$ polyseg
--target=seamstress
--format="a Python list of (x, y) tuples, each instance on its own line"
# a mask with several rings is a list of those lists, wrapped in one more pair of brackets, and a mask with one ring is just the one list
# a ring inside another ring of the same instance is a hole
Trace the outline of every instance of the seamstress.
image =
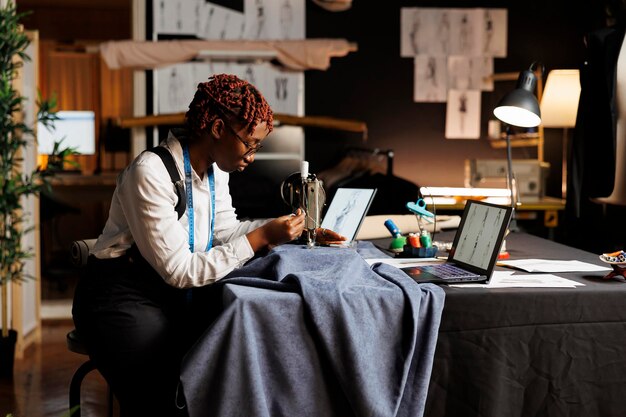
[[(187, 289), (208, 286), (242, 265), (261, 249), (290, 241), (300, 236), (304, 226), (304, 214), (300, 212), (265, 221), (238, 221), (232, 204), (228, 186), (229, 172), (245, 170), (273, 128), (273, 114), (266, 100), (254, 86), (232, 75), (212, 76), (208, 82), (200, 83), (186, 115), (185, 130), (173, 130), (162, 144), (173, 156), (180, 176), (185, 182), (186, 211), (179, 219), (175, 208), (179, 198), (165, 164), (158, 155), (148, 151), (141, 154), (119, 175), (107, 222), (90, 255), (86, 274), (77, 287), (73, 309), (74, 323), (95, 364), (109, 384), (119, 402), (122, 416), (177, 416), (175, 399), (180, 361), (190, 342), (188, 333), (192, 322), (202, 322), (203, 309), (189, 309), (194, 294)], [(330, 230), (319, 233), (329, 240), (343, 240), (340, 236)]]

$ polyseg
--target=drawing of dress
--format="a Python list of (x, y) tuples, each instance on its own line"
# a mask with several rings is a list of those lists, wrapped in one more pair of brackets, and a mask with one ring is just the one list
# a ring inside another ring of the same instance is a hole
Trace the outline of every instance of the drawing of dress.
[(290, 0), (285, 0), (281, 6), (280, 17), (281, 39), (290, 39), (293, 21), (293, 8)]
[(276, 90), (275, 88), (276, 99), (279, 101), (285, 101), (287, 98), (287, 87), (288, 81), (287, 77), (276, 77), (275, 80), (275, 84)]
[(463, 91), (459, 97), (459, 121), (460, 131), (462, 132), (464, 131), (465, 119), (468, 110), (467, 107), (467, 97), (465, 93)]
[(204, 30), (205, 38), (207, 39), (211, 39), (211, 30), (212, 20), (215, 10), (215, 8), (211, 6), (212, 7), (209, 7), (208, 15), (207, 19), (205, 23)]
[(461, 19), (460, 26), (460, 46), (461, 48), (459, 52), (464, 55), (471, 55), (471, 46), (472, 48), (471, 42), (472, 30), (468, 14), (463, 14)]
[(219, 39), (221, 40), (225, 40), (227, 35), (227, 30), (229, 26), (229, 19), (230, 15), (228, 14), (227, 13), (224, 19), (224, 23), (222, 28), (220, 32)]
[(411, 30), (409, 34), (413, 55), (418, 55), (420, 50), (419, 46), (420, 28), (420, 18), (419, 11), (415, 11), (413, 15)]
[(437, 69), (437, 60), (433, 57), (429, 57), (427, 62), (425, 75), (424, 78), (426, 86), (426, 99), (432, 101), (438, 100), (438, 92)]
[(162, 0), (159, 2), (160, 18), (160, 25), (159, 30), (162, 31), (164, 30), (165, 24), (165, 2), (166, 1)]
[(437, 30), (438, 34), (438, 41), (440, 45), (441, 51), (443, 54), (447, 54), (449, 49), (450, 35), (450, 23), (448, 13), (444, 11), (441, 15), (440, 23)]
[(253, 66), (251, 65), (247, 65), (245, 72), (245, 74), (244, 79), (250, 83), (251, 84), (256, 84), (256, 78), (254, 72)]
[(183, 82), (175, 67), (171, 68), (168, 90), (168, 95), (169, 105), (171, 109), (176, 109), (177, 111), (185, 109), (186, 104), (186, 98), (185, 93), (183, 90)]
[(484, 25), (485, 33), (484, 51), (487, 55), (491, 51), (492, 43), (495, 31), (494, 26), (494, 21), (489, 10), (485, 10), (484, 14), (484, 18), (485, 26)]
[(256, 18), (256, 29), (255, 39), (261, 39), (264, 34), (266, 17), (265, 14), (265, 8), (262, 0), (255, 0)]
[(181, 30), (182, 28), (182, 4), (179, 2), (177, 2), (176, 7), (176, 25), (177, 29)]

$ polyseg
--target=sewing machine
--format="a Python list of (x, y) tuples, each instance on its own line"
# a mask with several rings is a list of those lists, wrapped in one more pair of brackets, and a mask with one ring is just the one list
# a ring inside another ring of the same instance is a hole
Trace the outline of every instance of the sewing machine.
[(323, 182), (317, 178), (315, 174), (309, 173), (309, 165), (307, 161), (302, 161), (300, 172), (292, 174), (285, 179), (281, 185), (281, 194), (283, 201), (295, 212), (299, 207), (305, 214), (305, 230), (308, 248), (315, 246), (316, 236), (316, 230), (320, 226), (322, 219), (321, 217), (326, 198), (323, 186)]

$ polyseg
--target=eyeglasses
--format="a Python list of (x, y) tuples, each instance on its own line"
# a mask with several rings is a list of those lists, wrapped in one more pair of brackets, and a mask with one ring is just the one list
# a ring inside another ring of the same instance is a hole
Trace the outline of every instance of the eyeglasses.
[(244, 157), (246, 157), (252, 155), (256, 153), (261, 149), (264, 147), (260, 144), (256, 145), (257, 146), (252, 145), (238, 134), (230, 124), (225, 122), (224, 124), (231, 132), (246, 148), (247, 149), (243, 156)]

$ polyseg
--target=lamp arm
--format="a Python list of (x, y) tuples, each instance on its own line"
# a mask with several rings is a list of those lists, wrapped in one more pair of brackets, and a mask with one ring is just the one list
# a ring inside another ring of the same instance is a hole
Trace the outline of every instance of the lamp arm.
[(515, 220), (515, 211), (518, 203), (518, 192), (512, 166), (512, 159), (511, 136), (511, 126), (507, 123), (506, 130), (506, 137), (507, 159), (507, 184), (510, 194), (510, 201), (512, 209), (512, 213), (511, 222), (509, 228), (510, 231), (515, 231), (516, 227)]

